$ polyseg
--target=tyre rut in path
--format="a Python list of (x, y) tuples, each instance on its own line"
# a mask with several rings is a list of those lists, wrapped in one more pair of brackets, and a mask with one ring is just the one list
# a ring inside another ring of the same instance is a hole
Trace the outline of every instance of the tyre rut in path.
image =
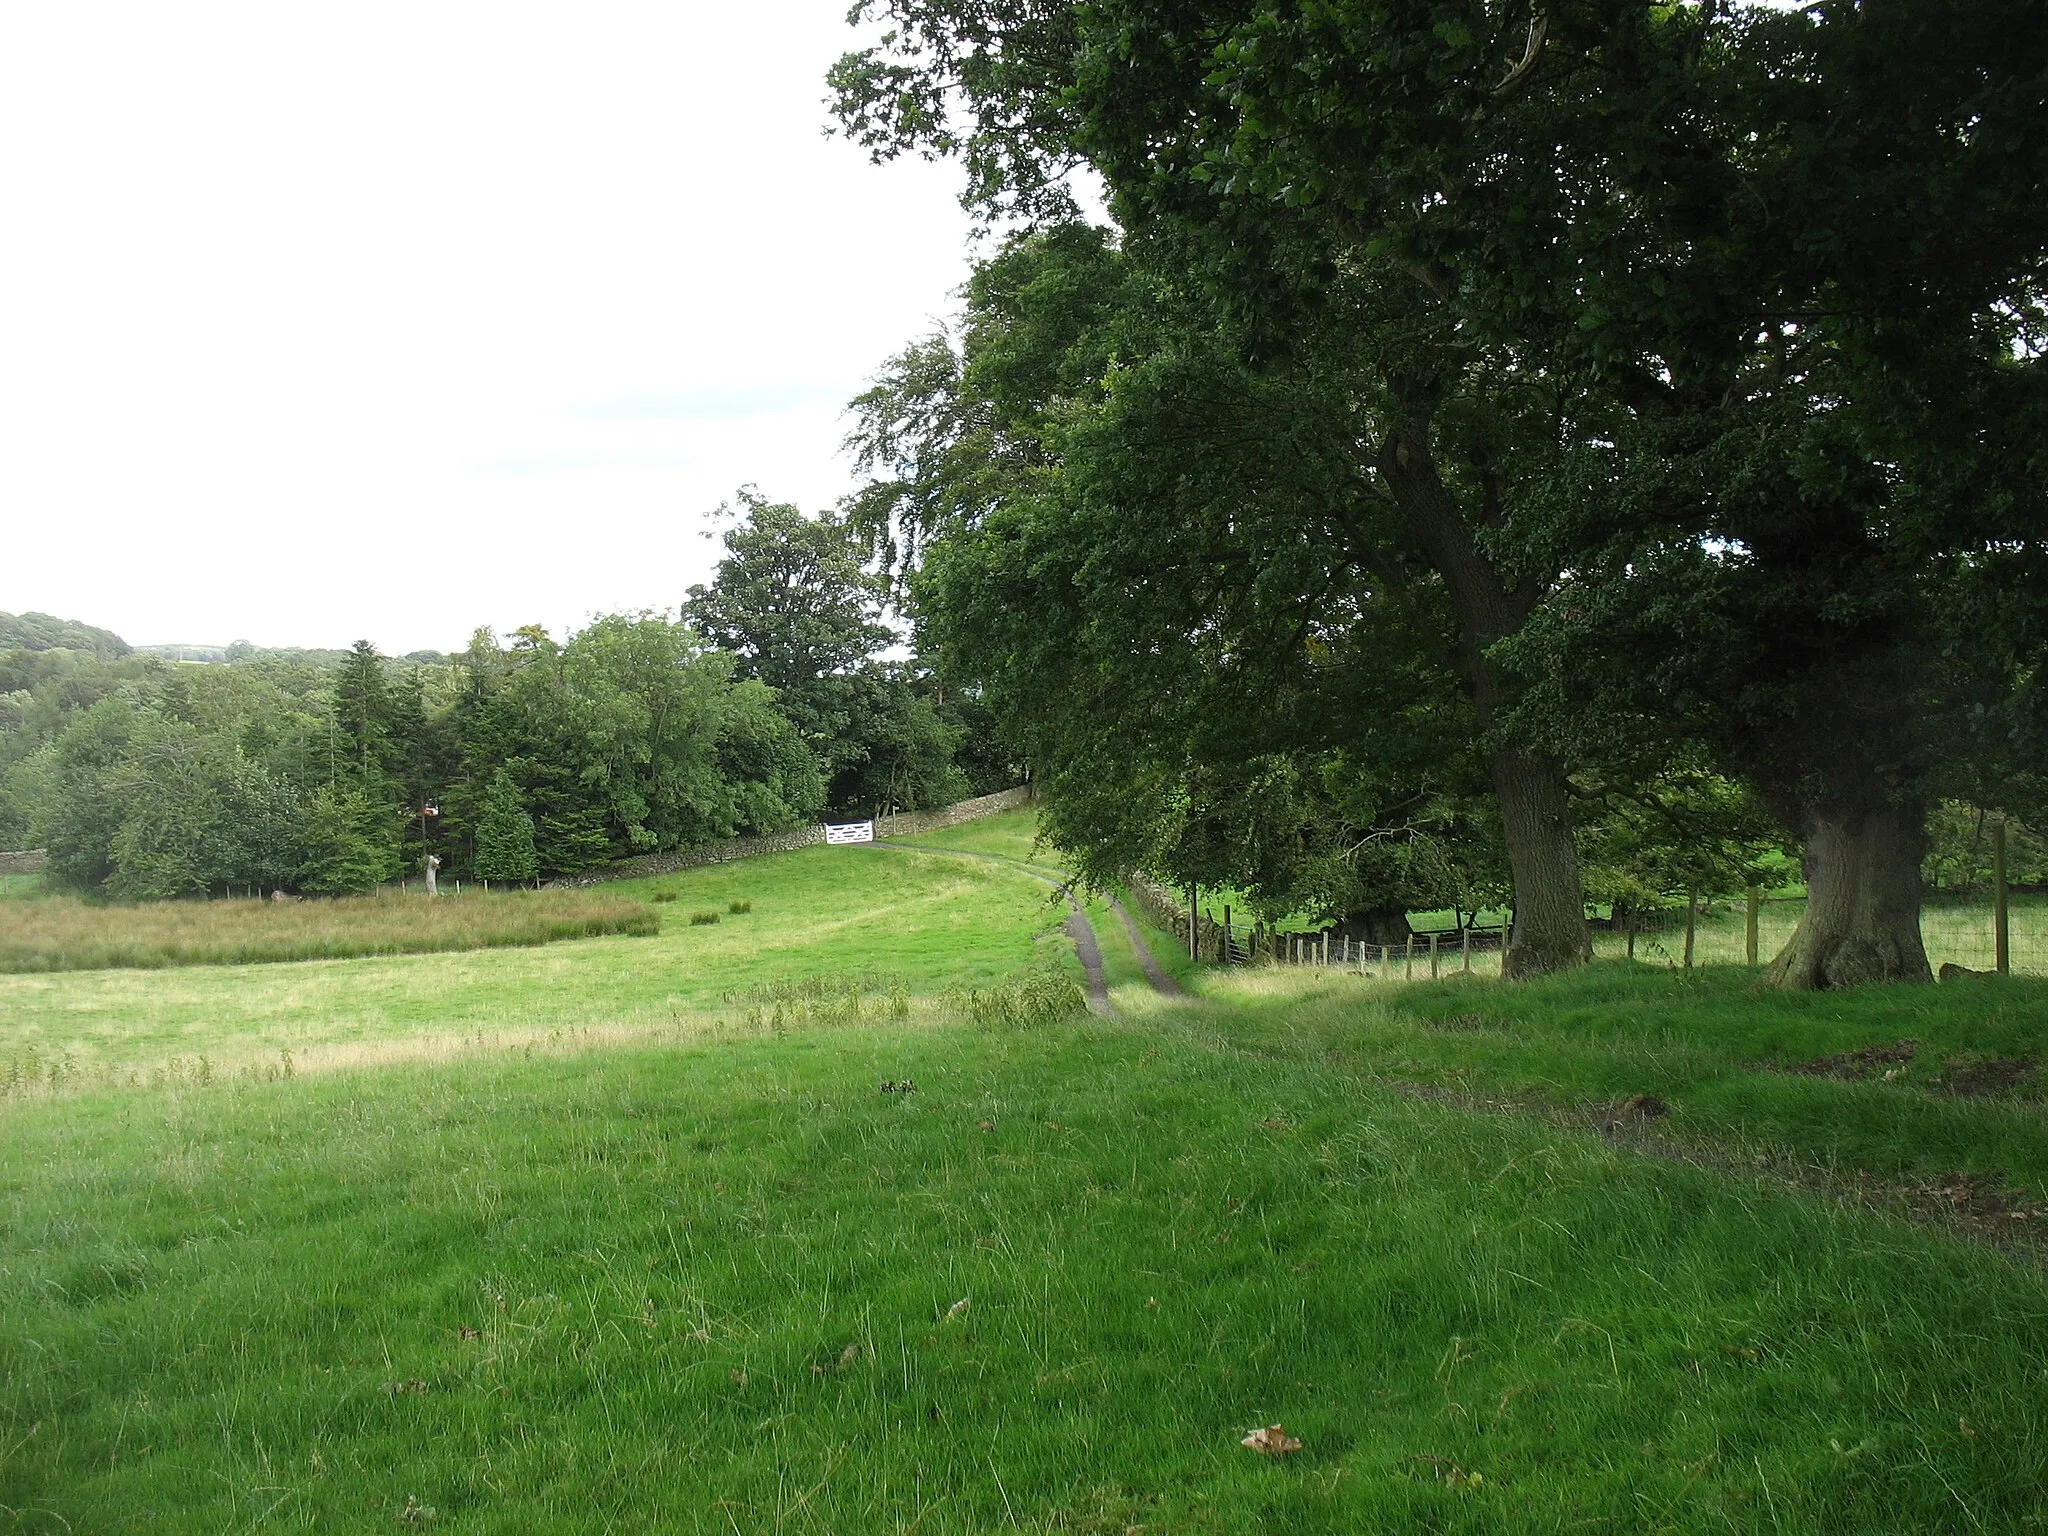
[(1176, 979), (1160, 967), (1145, 941), (1134, 918), (1119, 900), (1112, 895), (1108, 902), (1125, 927), (1129, 942), (1149, 982), (1158, 994), (1169, 997), (1183, 998), (1187, 995)]
[[(1008, 856), (973, 850), (943, 848), (878, 839), (871, 846), (979, 859), (1006, 865), (1063, 893), (1071, 909), (1063, 930), (1073, 939), (1086, 979), (1090, 1010), (1106, 1016), (1116, 1012), (1113, 1002), (1109, 999), (1101, 948), (1092, 923), (1071, 891), (1071, 882), (1053, 878), (1068, 874), (1054, 866), (1040, 866)], [(1127, 910), (1112, 896), (1109, 903), (1123, 922), (1130, 943), (1148, 981), (1161, 996), (1185, 998), (1186, 994), (1174, 978), (1159, 966)]]
[(1091, 1010), (1105, 1016), (1114, 1016), (1116, 1010), (1108, 995), (1104, 965), (1098, 941), (1090, 920), (1070, 895), (1069, 899), (1071, 910), (1064, 924), (1064, 930), (1073, 941), (1085, 975), (1088, 1003)]

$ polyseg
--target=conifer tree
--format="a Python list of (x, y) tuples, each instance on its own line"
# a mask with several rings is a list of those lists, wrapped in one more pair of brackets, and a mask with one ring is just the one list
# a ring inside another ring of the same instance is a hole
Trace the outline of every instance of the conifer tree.
[(383, 766), (389, 750), (392, 719), (392, 703), (383, 672), (383, 658), (368, 640), (358, 640), (344, 658), (335, 678), (332, 703), (335, 719), (346, 742), (351, 765), (366, 788)]
[(492, 776), (476, 831), (475, 873), (479, 879), (523, 882), (535, 879), (539, 874), (534, 822), (524, 808), (520, 792), (507, 771), (501, 767)]
[(400, 874), (396, 834), (388, 813), (382, 806), (356, 790), (323, 787), (313, 794), (303, 828), (306, 858), (297, 883), (308, 892), (333, 895), (368, 892)]

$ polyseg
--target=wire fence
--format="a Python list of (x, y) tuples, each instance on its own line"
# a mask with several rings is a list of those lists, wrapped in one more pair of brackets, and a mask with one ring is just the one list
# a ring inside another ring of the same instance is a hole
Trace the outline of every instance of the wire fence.
[[(1503, 930), (1494, 923), (1417, 932), (1399, 943), (1368, 942), (1335, 933), (1279, 933), (1235, 922), (1226, 925), (1203, 918), (1199, 932), (1201, 958), (1238, 964), (1263, 962), (1338, 969), (1383, 979), (1429, 979), (1456, 973), (1500, 974)], [(1630, 924), (1592, 922), (1594, 957), (1674, 967), (1766, 965), (1784, 948), (1804, 915), (1806, 902), (1801, 898), (1757, 900), (1752, 933), (1749, 902), (1701, 904), (1688, 928), (1684, 911), (1640, 916)], [(2018, 895), (2008, 901), (2003, 966), (1998, 939), (1998, 905), (1994, 902), (1930, 902), (1922, 911), (1921, 930), (1930, 966), (2048, 977), (2048, 896)], [(1186, 942), (1185, 911), (1171, 927)]]
[[(1930, 965), (1937, 971), (1946, 964), (1982, 973), (1998, 970), (1997, 903), (1989, 898), (1973, 902), (1934, 901), (1922, 907), (1921, 930)], [(1747, 907), (1741, 901), (1703, 907), (1694, 925), (1692, 964), (1699, 965), (1750, 965)], [(2010, 898), (2006, 969), (2016, 974), (2048, 976), (2048, 898), (2023, 895)], [(1758, 903), (1756, 959), (1767, 964), (1788, 942), (1806, 910), (1805, 899), (1768, 899)], [(1683, 912), (1653, 931), (1639, 931), (1634, 938), (1635, 959), (1683, 967), (1686, 958)], [(1622, 930), (1595, 929), (1594, 947), (1597, 958), (1621, 958), (1629, 953), (1628, 935)]]

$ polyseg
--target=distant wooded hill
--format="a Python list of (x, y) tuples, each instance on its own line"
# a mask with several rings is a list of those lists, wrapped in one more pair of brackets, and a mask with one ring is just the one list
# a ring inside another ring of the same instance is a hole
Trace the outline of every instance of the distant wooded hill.
[[(186, 663), (222, 664), (253, 660), (278, 662), (319, 667), (339, 667), (352, 653), (344, 649), (289, 647), (259, 647), (245, 640), (238, 640), (226, 646), (176, 643), (136, 646), (136, 653), (156, 656), (165, 660)], [(444, 666), (450, 661), (447, 653), (424, 650), (408, 653), (400, 659), (413, 665)]]
[(58, 649), (91, 652), (110, 658), (119, 658), (130, 654), (132, 648), (119, 636), (108, 630), (38, 612), (29, 612), (17, 615), (0, 612), (0, 650), (19, 649), (39, 652)]
[[(21, 650), (36, 652), (63, 650), (93, 653), (110, 660), (142, 654), (177, 662), (219, 664), (248, 660), (264, 660), (320, 667), (338, 667), (350, 654), (349, 650), (293, 647), (258, 647), (243, 639), (224, 645), (174, 643), (132, 646), (112, 631), (38, 612), (15, 615), (0, 612), (0, 651)], [(419, 665), (447, 665), (449, 656), (439, 651), (415, 651), (401, 659)]]

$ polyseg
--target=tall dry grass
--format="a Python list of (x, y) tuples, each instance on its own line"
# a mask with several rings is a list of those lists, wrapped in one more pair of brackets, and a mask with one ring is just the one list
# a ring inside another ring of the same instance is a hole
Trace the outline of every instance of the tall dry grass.
[(607, 934), (651, 935), (659, 931), (659, 916), (647, 905), (623, 894), (582, 889), (466, 895), (431, 901), (418, 894), (389, 893), (325, 900), (280, 903), (252, 900), (98, 904), (62, 897), (11, 903), (0, 914), (0, 972), (32, 972), (274, 962), (535, 945)]

